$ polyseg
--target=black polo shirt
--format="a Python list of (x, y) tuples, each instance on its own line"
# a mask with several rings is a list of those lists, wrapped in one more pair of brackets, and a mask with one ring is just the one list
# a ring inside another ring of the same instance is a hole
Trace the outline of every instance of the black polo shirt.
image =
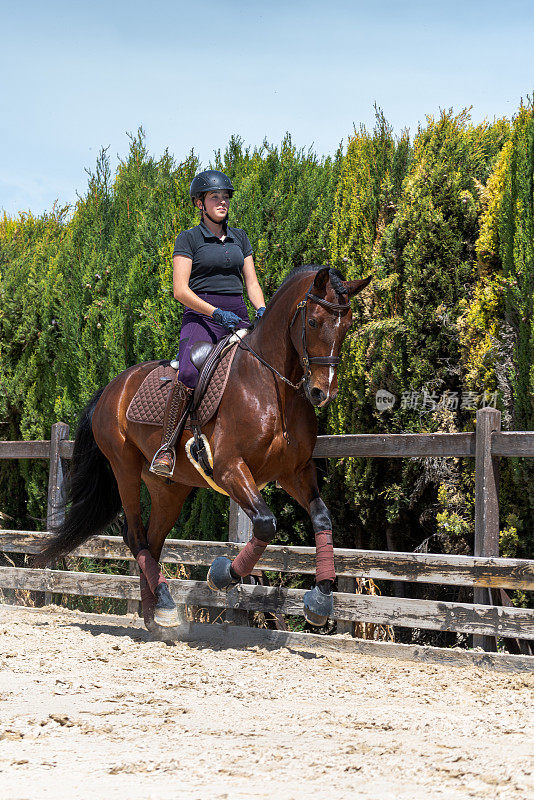
[(222, 242), (202, 221), (198, 226), (181, 232), (176, 239), (173, 255), (181, 255), (192, 259), (192, 267), (189, 288), (196, 293), (231, 294), (241, 294), (243, 290), (243, 277), (242, 272), (245, 258), (252, 254), (252, 248), (246, 233), (240, 229), (227, 227), (226, 238)]

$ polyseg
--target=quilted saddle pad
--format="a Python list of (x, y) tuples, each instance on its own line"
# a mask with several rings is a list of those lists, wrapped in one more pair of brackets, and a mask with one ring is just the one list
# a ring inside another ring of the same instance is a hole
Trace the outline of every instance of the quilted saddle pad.
[(151, 425), (163, 426), (165, 406), (169, 391), (177, 371), (168, 364), (160, 364), (147, 375), (132, 399), (127, 410), (126, 417), (129, 421)]
[[(150, 425), (163, 426), (165, 407), (169, 391), (177, 371), (166, 362), (155, 367), (146, 377), (132, 399), (127, 410), (126, 416), (129, 421)], [(217, 366), (215, 371), (201, 400), (197, 413), (198, 422), (201, 427), (207, 423), (217, 411), (223, 392), (226, 387), (231, 365), (237, 349), (237, 343), (227, 351)]]

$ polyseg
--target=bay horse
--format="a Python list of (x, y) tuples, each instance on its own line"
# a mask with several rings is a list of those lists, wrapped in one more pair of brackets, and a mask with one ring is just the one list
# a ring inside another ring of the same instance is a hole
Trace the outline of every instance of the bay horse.
[[(233, 561), (222, 556), (214, 560), (207, 577), (211, 589), (225, 590), (250, 573), (276, 532), (276, 520), (257, 487), (274, 480), (310, 514), (316, 542), (316, 584), (304, 597), (305, 618), (316, 627), (325, 623), (333, 609), (332, 584), (335, 579), (331, 516), (320, 496), (312, 453), (317, 439), (317, 422), (314, 407), (324, 407), (338, 395), (337, 371), (342, 343), (352, 322), (350, 299), (369, 284), (371, 277), (346, 282), (337, 270), (324, 266), (311, 265), (297, 268), (287, 276), (272, 298), (256, 328), (240, 341), (216, 416), (204, 428), (213, 456), (213, 480), (242, 508), (252, 521), (253, 536)], [(149, 629), (155, 624), (171, 627), (180, 624), (177, 609), (158, 564), (164, 541), (177, 519), (191, 489), (208, 485), (185, 455), (185, 442), (192, 435), (186, 428), (176, 446), (176, 466), (170, 482), (150, 472), (148, 468), (161, 440), (160, 428), (126, 420), (127, 407), (146, 376), (159, 362), (153, 361), (129, 367), (96, 393), (82, 413), (76, 435), (65, 500), (66, 516), (33, 562), (40, 566), (73, 550), (91, 536), (99, 534), (124, 510), (123, 538), (140, 566), (140, 583), (144, 622)], [(140, 498), (141, 480), (146, 484), (152, 502), (147, 530), (142, 522)]]

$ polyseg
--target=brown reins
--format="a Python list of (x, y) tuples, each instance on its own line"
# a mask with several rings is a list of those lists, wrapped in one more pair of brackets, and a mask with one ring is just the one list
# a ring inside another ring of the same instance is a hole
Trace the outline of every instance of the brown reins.
[(292, 327), (300, 310), (304, 309), (302, 316), (302, 345), (303, 351), (302, 362), (304, 373), (302, 378), (298, 383), (294, 384), (266, 361), (248, 345), (244, 339), (240, 339), (239, 346), (247, 350), (257, 358), (262, 364), (268, 368), (285, 383), (295, 390), (299, 389), (311, 372), (310, 368), (310, 364), (315, 364), (323, 366), (337, 366), (341, 360), (339, 356), (314, 357), (309, 355), (307, 346), (306, 331), (308, 300), (317, 304), (329, 311), (336, 312), (340, 314), (350, 309), (350, 303), (343, 304), (333, 303), (322, 298), (315, 296), (311, 291), (315, 279), (313, 279), (311, 284), (303, 299), (297, 305), (289, 327)]

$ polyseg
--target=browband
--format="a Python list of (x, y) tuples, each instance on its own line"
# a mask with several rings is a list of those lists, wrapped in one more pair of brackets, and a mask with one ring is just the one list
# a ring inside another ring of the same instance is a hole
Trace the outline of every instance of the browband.
[(350, 303), (344, 304), (333, 303), (324, 299), (317, 297), (309, 291), (305, 294), (305, 298), (309, 299), (314, 302), (322, 306), (328, 310), (337, 311), (341, 312), (347, 310), (351, 308)]

